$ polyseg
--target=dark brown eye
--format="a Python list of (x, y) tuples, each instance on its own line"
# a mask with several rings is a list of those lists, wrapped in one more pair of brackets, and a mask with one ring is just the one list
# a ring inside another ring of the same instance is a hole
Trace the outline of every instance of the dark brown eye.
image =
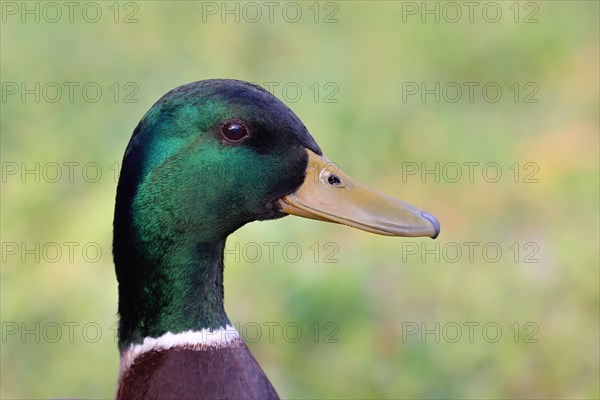
[(231, 142), (235, 142), (239, 141), (248, 135), (247, 128), (243, 124), (236, 122), (229, 122), (224, 124), (222, 128), (222, 133), (225, 138)]

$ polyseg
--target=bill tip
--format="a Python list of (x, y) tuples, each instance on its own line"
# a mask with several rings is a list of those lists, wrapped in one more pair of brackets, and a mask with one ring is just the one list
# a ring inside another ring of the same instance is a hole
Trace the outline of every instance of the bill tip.
[(440, 230), (440, 224), (438, 220), (432, 215), (424, 211), (421, 211), (420, 213), (422, 217), (430, 221), (433, 226), (435, 230), (435, 234), (430, 238), (435, 239), (439, 236)]

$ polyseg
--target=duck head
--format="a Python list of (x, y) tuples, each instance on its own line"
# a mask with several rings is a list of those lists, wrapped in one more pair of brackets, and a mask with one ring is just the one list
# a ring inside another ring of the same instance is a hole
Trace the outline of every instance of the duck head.
[(280, 218), (290, 214), (325, 221), (339, 223), (382, 235), (437, 237), (440, 227), (438, 221), (431, 215), (413, 206), (363, 186), (352, 179), (326, 157), (299, 118), (285, 105), (264, 89), (245, 82), (230, 80), (209, 80), (187, 84), (172, 90), (156, 102), (136, 127), (124, 156), (117, 192), (113, 248), (119, 288), (120, 342), (121, 349), (150, 337), (196, 329), (216, 329), (230, 324), (223, 309), (223, 250), (227, 236), (248, 222)]

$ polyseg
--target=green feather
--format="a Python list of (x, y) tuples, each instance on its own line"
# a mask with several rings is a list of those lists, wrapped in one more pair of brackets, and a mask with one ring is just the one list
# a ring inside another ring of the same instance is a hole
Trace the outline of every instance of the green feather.
[[(113, 250), (117, 275), (119, 282), (120, 348), (143, 341), (145, 336), (157, 337), (165, 333), (223, 327), (229, 322), (223, 307), (223, 252), (227, 236), (248, 222), (282, 217), (275, 200), (294, 191), (302, 184), (308, 160), (305, 147), (321, 155), (320, 150), (300, 120), (282, 103), (262, 88), (240, 81), (214, 80), (191, 83), (175, 89), (164, 96), (147, 112), (136, 128), (125, 153), (118, 187), (115, 213)], [(220, 134), (223, 122), (232, 120), (243, 121), (250, 131), (249, 138), (240, 144), (228, 143)]]

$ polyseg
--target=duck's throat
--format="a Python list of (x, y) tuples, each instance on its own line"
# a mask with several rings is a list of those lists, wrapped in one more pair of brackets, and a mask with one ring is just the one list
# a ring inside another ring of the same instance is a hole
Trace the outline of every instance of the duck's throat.
[[(227, 329), (230, 324), (224, 309), (223, 300), (224, 295), (223, 282), (223, 253), (225, 244), (224, 240), (217, 243), (173, 243), (165, 244), (160, 248), (146, 249), (136, 254), (115, 258), (119, 283), (119, 347), (122, 352), (132, 346), (150, 342), (155, 339), (179, 335), (174, 341), (184, 346), (186, 340), (193, 344), (203, 335), (207, 344), (218, 345), (219, 337), (210, 335), (210, 332), (220, 332)], [(225, 342), (233, 337), (226, 333), (221, 339)], [(194, 338), (190, 337), (196, 332), (200, 333)], [(136, 246), (143, 250), (145, 246)]]

